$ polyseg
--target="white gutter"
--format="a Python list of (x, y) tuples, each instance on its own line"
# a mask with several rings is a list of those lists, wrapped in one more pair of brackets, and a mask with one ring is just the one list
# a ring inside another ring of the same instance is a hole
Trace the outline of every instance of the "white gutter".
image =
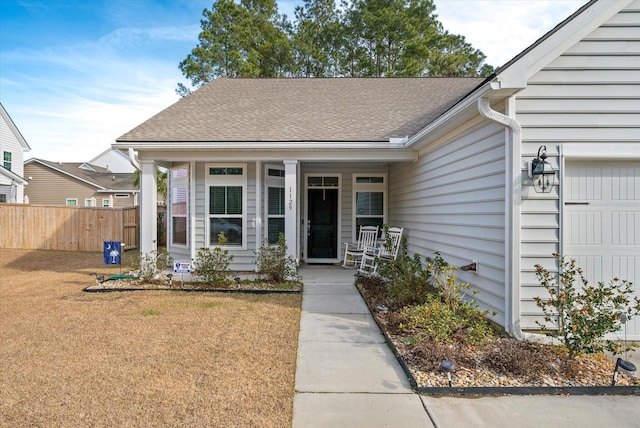
[(505, 328), (519, 340), (523, 339), (523, 334), (521, 330), (520, 313), (520, 256), (519, 252), (520, 240), (520, 202), (521, 182), (519, 174), (521, 174), (519, 165), (521, 141), (522, 137), (520, 124), (513, 118), (492, 110), (488, 97), (480, 97), (477, 104), (479, 113), (484, 117), (505, 127), (510, 130), (510, 138), (505, 147), (505, 301), (506, 305), (505, 318)]
[(139, 171), (141, 171), (141, 167), (139, 163), (135, 152), (133, 148), (129, 146), (128, 150), (129, 160), (132, 165)]

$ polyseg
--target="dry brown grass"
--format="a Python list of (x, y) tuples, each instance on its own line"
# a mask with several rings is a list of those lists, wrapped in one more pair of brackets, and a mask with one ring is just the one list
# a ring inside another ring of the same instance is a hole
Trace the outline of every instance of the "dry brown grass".
[(301, 295), (225, 295), (171, 291), (147, 291), (123, 293), (88, 293), (80, 291), (95, 280), (88, 273), (96, 270), (101, 274), (118, 274), (119, 268), (102, 266), (102, 254), (0, 249), (0, 426), (241, 426), (282, 427), (291, 426), (297, 340)]

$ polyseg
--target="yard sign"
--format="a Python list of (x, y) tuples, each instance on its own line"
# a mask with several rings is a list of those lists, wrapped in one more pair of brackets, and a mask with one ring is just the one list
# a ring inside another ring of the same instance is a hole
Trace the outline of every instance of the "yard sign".
[(104, 241), (103, 247), (104, 249), (103, 253), (104, 257), (104, 264), (108, 265), (113, 264), (121, 265), (121, 242), (115, 241)]

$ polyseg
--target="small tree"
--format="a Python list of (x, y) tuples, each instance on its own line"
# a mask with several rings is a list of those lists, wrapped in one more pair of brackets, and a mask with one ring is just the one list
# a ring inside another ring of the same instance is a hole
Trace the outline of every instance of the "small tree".
[(633, 290), (630, 282), (615, 278), (607, 284), (599, 282), (594, 286), (589, 285), (581, 268), (577, 267), (575, 259), (568, 261), (558, 254), (554, 254), (561, 272), (557, 275), (550, 273), (540, 265), (536, 265), (536, 275), (541, 284), (549, 293), (549, 299), (535, 298), (536, 304), (544, 311), (544, 320), (557, 328), (549, 330), (545, 324), (537, 322), (548, 336), (559, 338), (568, 350), (568, 356), (571, 360), (582, 353), (598, 353), (606, 350), (617, 353), (630, 349), (615, 341), (604, 339), (605, 335), (618, 331), (621, 327), (621, 315), (625, 313), (628, 319), (640, 312), (640, 299), (632, 296)]
[(229, 267), (234, 258), (227, 250), (223, 248), (227, 240), (223, 232), (218, 233), (218, 246), (213, 249), (205, 248), (200, 249), (194, 261), (194, 273), (202, 277), (207, 284), (212, 284), (222, 282), (230, 274)]
[(284, 234), (280, 232), (277, 244), (274, 246), (270, 246), (267, 240), (264, 241), (261, 247), (256, 253), (255, 259), (257, 272), (260, 274), (266, 275), (271, 282), (277, 283), (289, 280), (294, 280), (298, 278), (296, 260), (291, 256), (287, 256), (287, 249)]

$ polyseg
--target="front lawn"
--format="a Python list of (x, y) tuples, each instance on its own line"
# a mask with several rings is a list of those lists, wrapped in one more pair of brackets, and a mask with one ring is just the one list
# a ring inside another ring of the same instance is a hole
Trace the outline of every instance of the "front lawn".
[(96, 281), (91, 272), (107, 275), (119, 274), (119, 267), (102, 265), (102, 253), (7, 250), (0, 249), (0, 417), (0, 426), (237, 426), (283, 427), (291, 425), (297, 343), (301, 300), (300, 294), (222, 294), (152, 291), (121, 293), (86, 293), (81, 290)]

